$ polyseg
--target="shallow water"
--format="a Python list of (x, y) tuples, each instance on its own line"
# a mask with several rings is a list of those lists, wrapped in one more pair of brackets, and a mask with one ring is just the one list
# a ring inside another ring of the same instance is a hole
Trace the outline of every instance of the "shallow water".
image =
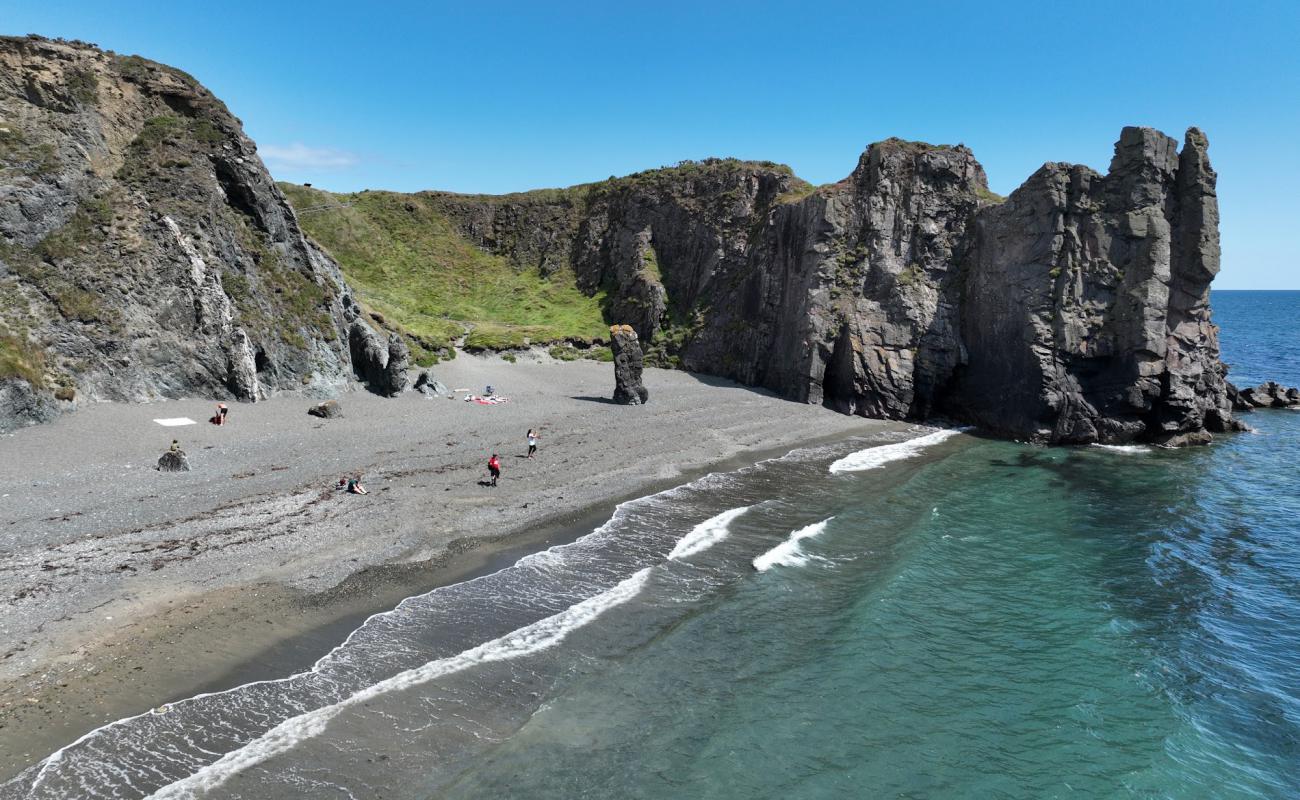
[[(1207, 448), (1037, 448), (957, 434), (899, 447), (897, 435), (818, 448), (623, 505), (611, 521), (581, 541), (526, 558), (499, 573), (415, 598), (371, 621), (307, 675), (187, 701), (94, 735), (0, 791), (6, 797), (514, 797), (1063, 797), (1282, 798), (1300, 795), (1300, 483), (1293, 462), (1300, 440), (1300, 412), (1278, 411), (1253, 414), (1258, 433), (1226, 437)], [(1300, 313), (1300, 294), (1291, 294), (1276, 311), (1253, 310), (1252, 298), (1214, 298), (1234, 378), (1296, 380), (1297, 364), (1269, 364), (1276, 351), (1241, 340)]]

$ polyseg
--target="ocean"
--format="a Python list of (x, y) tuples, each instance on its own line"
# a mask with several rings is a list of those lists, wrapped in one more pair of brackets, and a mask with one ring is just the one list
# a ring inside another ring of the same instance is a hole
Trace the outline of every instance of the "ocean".
[[(1255, 433), (1225, 436), (1205, 448), (1093, 447), (1048, 449), (983, 438), (975, 432), (921, 430), (913, 442), (888, 434), (808, 449), (622, 504), (606, 523), (575, 542), (525, 557), (502, 571), (415, 597), (371, 619), (309, 672), (179, 702), (94, 732), (1, 789), (2, 797), (705, 798), (1291, 798), (1300, 797), (1300, 473), (1300, 413), (1279, 410), (1246, 415)], [(1231, 377), (1243, 387), (1268, 378), (1300, 385), (1300, 351), (1290, 326), (1300, 317), (1300, 292), (1215, 292), (1213, 302)]]

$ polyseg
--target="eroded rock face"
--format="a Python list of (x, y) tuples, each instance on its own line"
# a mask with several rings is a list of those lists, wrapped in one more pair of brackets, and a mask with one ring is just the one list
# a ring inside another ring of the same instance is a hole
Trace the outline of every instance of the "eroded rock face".
[(405, 390), (407, 384), (410, 352), (408, 347), (397, 334), (390, 334), (387, 340), (362, 320), (354, 320), (349, 329), (349, 343), (354, 373), (358, 379), (364, 381), (372, 392), (387, 397), (395, 396)]
[[(0, 346), (37, 352), (36, 368), (21, 376), (0, 374), (0, 387), (22, 382), (37, 396), (51, 395), (57, 386), (75, 388), (78, 399), (132, 401), (192, 395), (253, 401), (280, 389), (333, 388), (346, 379), (349, 359), (343, 334), (357, 311), (336, 265), (303, 236), (293, 213), (257, 156), (256, 148), (223, 104), (185, 73), (133, 56), (119, 56), (84, 44), (0, 36)], [(0, 430), (43, 419), (58, 403), (0, 403)]]
[(961, 338), (967, 352), (946, 399), (946, 407), (966, 419), (1001, 433), (1052, 442), (1186, 441), (1186, 433), (1235, 429), (1209, 303), (1209, 285), (1219, 268), (1218, 217), (1214, 173), (1209, 167), (1206, 138), (1195, 128), (1188, 131), (1181, 155), (1174, 140), (1150, 129), (1125, 128), (1105, 177), (1083, 167), (1047, 163), (1004, 203), (978, 213), (963, 289)]
[[(1209, 286), (1219, 267), (1217, 202), (1206, 137), (1193, 128), (1182, 145), (1151, 129), (1125, 128), (1107, 176), (1073, 164), (1046, 164), (1006, 201), (988, 192), (984, 171), (967, 148), (890, 140), (871, 145), (846, 180), (812, 190), (774, 164), (720, 161), (667, 169), (565, 191), (563, 212), (545, 238), (551, 253), (567, 244), (578, 283), (590, 291), (606, 288), (611, 312), (632, 323), (648, 351), (694, 371), (716, 374), (847, 413), (890, 418), (954, 417), (1003, 435), (1048, 443), (1195, 442), (1210, 433), (1240, 428), (1233, 418), (1208, 300)], [(538, 241), (541, 234), (510, 230), (510, 220), (544, 218), (543, 212), (504, 214), (497, 208), (480, 243)], [(475, 219), (473, 198), (458, 198), (460, 221)], [(470, 236), (486, 226), (462, 225)]]
[(613, 353), (616, 385), (613, 398), (615, 402), (630, 405), (638, 405), (647, 403), (649, 394), (642, 381), (643, 367), (643, 356), (635, 330), (629, 324), (611, 327), (611, 346)]

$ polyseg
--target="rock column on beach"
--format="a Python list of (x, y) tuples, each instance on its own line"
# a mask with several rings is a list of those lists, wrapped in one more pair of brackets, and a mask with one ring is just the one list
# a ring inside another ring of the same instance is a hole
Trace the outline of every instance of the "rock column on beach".
[(648, 391), (642, 383), (643, 355), (636, 331), (629, 325), (616, 325), (611, 327), (611, 346), (614, 358), (616, 386), (613, 400), (618, 403), (632, 405), (644, 404), (648, 402)]

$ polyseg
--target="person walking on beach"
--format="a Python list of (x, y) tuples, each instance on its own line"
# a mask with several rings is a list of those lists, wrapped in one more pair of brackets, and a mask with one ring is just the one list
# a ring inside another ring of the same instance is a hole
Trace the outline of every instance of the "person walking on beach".
[(496, 487), (501, 473), (501, 468), (499, 459), (497, 454), (493, 453), (488, 462), (488, 467), (491, 478), (491, 486)]
[(527, 434), (527, 439), (528, 447), (527, 458), (533, 458), (537, 449), (537, 444), (539, 437), (535, 430), (530, 428)]

